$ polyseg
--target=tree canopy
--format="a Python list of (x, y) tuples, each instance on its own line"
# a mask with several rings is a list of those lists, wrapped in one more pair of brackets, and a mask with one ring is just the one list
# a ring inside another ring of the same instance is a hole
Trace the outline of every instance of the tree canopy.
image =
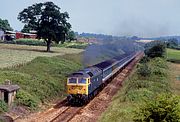
[(60, 12), (60, 7), (59, 7), (52, 2), (46, 2), (44, 3), (37, 3), (24, 9), (23, 11), (19, 13), (18, 18), (21, 22), (25, 23), (25, 31), (32, 30), (33, 30), (37, 31), (37, 35), (40, 40), (41, 38), (45, 40), (47, 44), (47, 51), (50, 51), (50, 46), (53, 41), (57, 43), (62, 42), (62, 44), (65, 40), (66, 34), (67, 36), (71, 28), (71, 25), (68, 21), (67, 23), (67, 19), (69, 19), (69, 14), (66, 12)]
[(4, 31), (9, 30), (7, 31), (12, 31), (14, 29), (11, 28), (9, 23), (8, 20), (4, 19), (6, 20), (4, 20), (0, 18), (0, 29)]
[(152, 41), (154, 42), (147, 43), (145, 46), (145, 51), (144, 51), (147, 56), (151, 58), (160, 57), (165, 57), (166, 52), (165, 49), (166, 51), (166, 46), (164, 42), (158, 41)]
[(67, 39), (71, 41), (73, 40), (77, 40), (76, 36), (74, 31), (69, 31), (68, 36), (67, 34)]

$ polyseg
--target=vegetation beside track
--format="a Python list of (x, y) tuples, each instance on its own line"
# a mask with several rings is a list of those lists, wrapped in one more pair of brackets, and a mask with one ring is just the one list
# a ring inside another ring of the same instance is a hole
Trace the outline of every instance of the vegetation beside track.
[[(172, 79), (171, 78), (170, 74), (172, 73), (168, 70), (168, 66), (165, 58), (156, 57), (152, 58), (148, 58), (146, 57), (141, 60), (134, 72), (127, 80), (123, 82), (123, 88), (118, 92), (116, 96), (114, 96), (113, 100), (110, 106), (109, 107), (101, 117), (99, 121), (104, 122), (113, 121), (126, 122), (130, 122), (134, 121), (138, 122), (151, 121), (179, 121), (180, 119), (180, 100), (179, 96), (176, 96), (173, 89), (172, 88), (171, 82), (168, 82)], [(152, 53), (155, 54), (157, 53)]]
[(66, 93), (65, 92), (65, 88), (66, 76), (70, 73), (74, 72), (74, 71), (79, 69), (82, 68), (81, 58), (81, 54), (68, 54), (68, 55), (52, 57), (38, 57), (33, 60), (27, 64), (25, 65), (7, 69), (1, 69), (0, 72), (0, 81), (1, 83), (5, 81), (6, 79), (11, 80), (13, 84), (17, 84), (20, 86), (20, 90), (17, 94), (17, 98), (15, 102), (18, 105), (23, 105), (28, 107), (31, 109), (36, 109), (40, 103), (44, 103), (45, 102), (53, 99), (54, 98), (64, 98)]

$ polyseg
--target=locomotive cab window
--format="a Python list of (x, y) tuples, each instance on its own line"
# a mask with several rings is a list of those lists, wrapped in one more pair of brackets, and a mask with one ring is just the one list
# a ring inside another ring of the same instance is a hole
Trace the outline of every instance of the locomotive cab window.
[(85, 84), (86, 84), (86, 79), (84, 78), (79, 78), (78, 81), (78, 83)]
[(68, 83), (77, 83), (77, 79), (75, 78), (69, 78)]

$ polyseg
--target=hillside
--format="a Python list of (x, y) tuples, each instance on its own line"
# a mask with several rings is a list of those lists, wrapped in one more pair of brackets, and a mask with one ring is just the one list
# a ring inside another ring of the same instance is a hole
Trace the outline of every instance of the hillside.
[(0, 72), (0, 83), (2, 83), (6, 80), (8, 79), (8, 80), (12, 81), (13, 84), (16, 84), (20, 86), (20, 90), (17, 94), (17, 98), (15, 102), (17, 106), (21, 105), (29, 107), (31, 109), (38, 109), (38, 107), (41, 103), (45, 103), (54, 99), (60, 99), (65, 97), (65, 90), (66, 76), (74, 71), (78, 70), (78, 69), (82, 68), (81, 61), (81, 54), (68, 54), (70, 55), (51, 57), (38, 57), (33, 60), (27, 64), (26, 65), (8, 69), (1, 69)]

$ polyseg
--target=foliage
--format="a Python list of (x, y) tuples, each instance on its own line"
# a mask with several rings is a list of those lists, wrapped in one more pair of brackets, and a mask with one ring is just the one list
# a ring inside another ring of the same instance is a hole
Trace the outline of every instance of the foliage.
[(46, 44), (43, 40), (31, 39), (17, 39), (16, 41), (15, 39), (15, 44), (29, 45), (40, 46), (45, 46)]
[(150, 61), (149, 57), (145, 56), (138, 62), (141, 63), (146, 63)]
[(9, 30), (7, 31), (12, 31), (14, 29), (11, 28), (9, 23), (8, 20), (4, 19), (6, 20), (4, 20), (0, 18), (0, 29), (2, 29), (4, 31)]
[(60, 12), (60, 8), (52, 2), (47, 2), (43, 3), (37, 3), (24, 9), (23, 11), (19, 13), (18, 18), (21, 21), (27, 25), (27, 26), (33, 30), (37, 31), (38, 38), (42, 38), (46, 41), (47, 45), (47, 51), (50, 51), (50, 46), (52, 42), (53, 41), (57, 43), (66, 41), (65, 40), (65, 35), (67, 35), (71, 27), (70, 23), (67, 22), (67, 19), (69, 19), (69, 16), (67, 12), (62, 13)]
[(7, 103), (3, 102), (5, 101), (0, 100), (0, 113), (5, 112), (8, 110), (8, 106)]
[(180, 121), (180, 98), (174, 95), (168, 94), (162, 94), (164, 95), (160, 95), (153, 100), (147, 101), (146, 101), (145, 105), (142, 105), (140, 106), (138, 111), (135, 111), (135, 115), (133, 120), (136, 122), (176, 122)]
[(175, 38), (170, 38), (172, 39), (168, 39), (167, 43), (166, 41), (167, 48), (175, 49), (178, 48), (176, 49), (180, 48), (178, 46), (178, 40)]
[(73, 40), (77, 40), (76, 37), (75, 33), (73, 32), (75, 31), (69, 31), (67, 37), (68, 40), (72, 41)]
[(149, 66), (145, 63), (144, 64), (140, 64), (138, 67), (137, 72), (140, 76), (147, 77), (151, 75), (151, 70)]
[(54, 46), (60, 47), (73, 48), (81, 49), (85, 49), (88, 45), (88, 43), (82, 42), (64, 42), (66, 43), (56, 45)]
[(22, 30), (20, 31), (24, 33), (29, 33), (31, 29), (27, 24), (25, 24)]
[(145, 46), (145, 51), (144, 51), (147, 56), (151, 58), (160, 57), (165, 57), (166, 50), (166, 46), (165, 43), (158, 41), (152, 41), (154, 42), (147, 43)]
[(38, 99), (37, 101), (33, 96), (26, 92), (22, 90), (18, 91), (18, 92), (16, 96), (17, 102), (19, 105), (23, 105), (31, 108), (34, 109), (38, 106), (38, 101), (37, 103)]

